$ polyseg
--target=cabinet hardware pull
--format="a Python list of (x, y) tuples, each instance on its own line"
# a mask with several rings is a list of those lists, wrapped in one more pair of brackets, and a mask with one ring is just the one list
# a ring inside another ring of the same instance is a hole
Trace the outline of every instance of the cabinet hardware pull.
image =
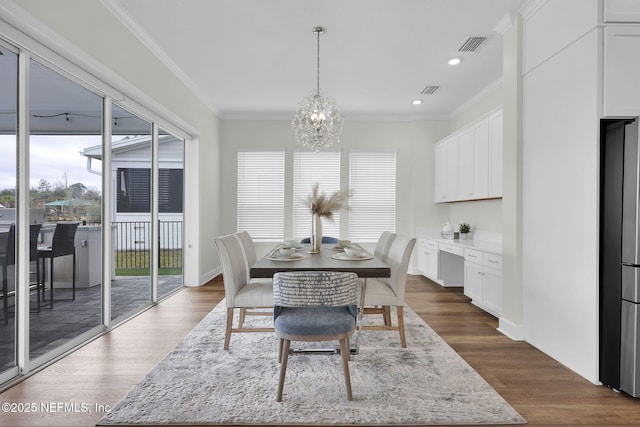
[(488, 262), (489, 262), (497, 264), (499, 262), (494, 260), (489, 259), (488, 258)]

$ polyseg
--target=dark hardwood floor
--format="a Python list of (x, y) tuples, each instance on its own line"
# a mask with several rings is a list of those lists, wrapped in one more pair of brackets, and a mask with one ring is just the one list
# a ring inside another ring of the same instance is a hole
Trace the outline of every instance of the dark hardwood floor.
[[(219, 278), (200, 288), (188, 288), (20, 383), (0, 394), (0, 403), (8, 403), (16, 408), (21, 404), (22, 413), (3, 411), (0, 415), (0, 426), (93, 426), (101, 417), (105, 407), (114, 405), (158, 363), (223, 297), (222, 283)], [(526, 343), (513, 341), (496, 331), (497, 319), (470, 304), (460, 288), (443, 288), (420, 276), (409, 276), (407, 286), (407, 303), (475, 369), (532, 425), (640, 425), (640, 401), (592, 384)], [(29, 406), (38, 408), (35, 412), (23, 412)]]

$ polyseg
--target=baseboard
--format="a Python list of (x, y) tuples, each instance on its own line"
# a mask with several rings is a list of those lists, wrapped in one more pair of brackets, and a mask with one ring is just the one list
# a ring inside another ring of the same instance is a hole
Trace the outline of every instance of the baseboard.
[(510, 321), (503, 316), (499, 317), (499, 326), (497, 330), (506, 336), (515, 341), (524, 341), (525, 339), (524, 329), (523, 325), (514, 323)]
[(201, 286), (205, 284), (217, 276), (221, 274), (222, 274), (221, 266), (219, 266), (200, 276), (199, 284), (193, 285), (189, 284), (185, 284), (185, 286), (189, 286), (196, 287)]

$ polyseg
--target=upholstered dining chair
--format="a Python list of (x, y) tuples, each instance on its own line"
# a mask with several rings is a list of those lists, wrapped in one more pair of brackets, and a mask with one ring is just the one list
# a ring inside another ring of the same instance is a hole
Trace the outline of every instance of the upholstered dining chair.
[(349, 339), (356, 329), (358, 276), (354, 273), (326, 271), (299, 271), (276, 273), (273, 280), (274, 308), (274, 323), (276, 335), (279, 339), (279, 350), (278, 355), (281, 365), (277, 395), (277, 402), (282, 401), (282, 397), (291, 341), (322, 341), (339, 340), (348, 401), (353, 400), (348, 362), (350, 358)]
[(396, 235), (396, 234), (388, 231), (384, 231), (379, 238), (374, 251), (374, 256), (378, 258), (384, 262), (386, 262), (391, 245), (392, 242)]
[(385, 326), (369, 325), (362, 326), (363, 330), (367, 329), (380, 330), (395, 330), (399, 331), (401, 345), (404, 349), (407, 346), (404, 328), (403, 308), (405, 301), (405, 297), (406, 279), (409, 260), (417, 239), (401, 235), (396, 235), (391, 244), (386, 262), (390, 266), (391, 272), (391, 277), (387, 278), (373, 278), (367, 280), (366, 285), (364, 303), (364, 314), (374, 312), (379, 313), (380, 311), (367, 310), (371, 306), (380, 306), (384, 308), (388, 306), (395, 306), (397, 311), (397, 326), (390, 325), (390, 318), (388, 324), (385, 318)]
[(54, 297), (54, 259), (58, 257), (67, 256), (71, 255), (73, 257), (72, 270), (72, 294), (71, 301), (75, 301), (76, 273), (76, 259), (75, 236), (79, 223), (57, 223), (55, 228), (50, 246), (38, 248), (38, 258), (42, 261), (43, 271), (44, 273), (44, 260), (49, 258), (50, 309), (53, 309)]
[[(396, 236), (396, 234), (388, 231), (384, 231), (379, 238), (374, 251), (374, 256), (379, 259), (386, 263), (388, 256), (389, 251), (393, 240)], [(382, 315), (385, 325), (391, 325), (390, 310), (390, 306), (378, 307), (369, 307), (367, 310), (369, 314), (378, 313)]]
[[(233, 326), (234, 309), (263, 308), (273, 308), (273, 286), (265, 283), (250, 283), (244, 253), (241, 244), (240, 237), (235, 233), (215, 238), (215, 243), (222, 266), (224, 288), (225, 292), (225, 302), (227, 307), (224, 349), (228, 350), (232, 333), (239, 332), (273, 332), (274, 328), (245, 328), (241, 322), (236, 329)], [(244, 315), (272, 315), (272, 312), (258, 311), (248, 311), (244, 310), (240, 319), (244, 322)]]
[[(237, 232), (236, 235), (240, 241), (244, 256), (247, 271), (247, 275), (250, 284), (264, 284), (268, 286), (272, 286), (272, 278), (250, 278), (250, 268), (256, 263), (257, 259), (254, 243), (250, 235), (247, 231)], [(247, 308), (242, 307), (240, 310), (240, 315), (238, 324), (240, 328), (244, 323)]]

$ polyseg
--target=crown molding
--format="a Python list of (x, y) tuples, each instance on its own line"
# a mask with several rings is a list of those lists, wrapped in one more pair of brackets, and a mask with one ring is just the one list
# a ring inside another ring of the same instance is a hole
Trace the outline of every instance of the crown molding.
[(195, 83), (188, 76), (158, 45), (148, 33), (141, 28), (136, 21), (130, 17), (117, 0), (100, 0), (107, 10), (113, 14), (120, 23), (124, 26), (163, 64), (184, 84), (188, 87), (193, 94), (217, 116), (221, 114), (217, 106), (212, 103), (211, 100), (203, 96), (204, 91)]

